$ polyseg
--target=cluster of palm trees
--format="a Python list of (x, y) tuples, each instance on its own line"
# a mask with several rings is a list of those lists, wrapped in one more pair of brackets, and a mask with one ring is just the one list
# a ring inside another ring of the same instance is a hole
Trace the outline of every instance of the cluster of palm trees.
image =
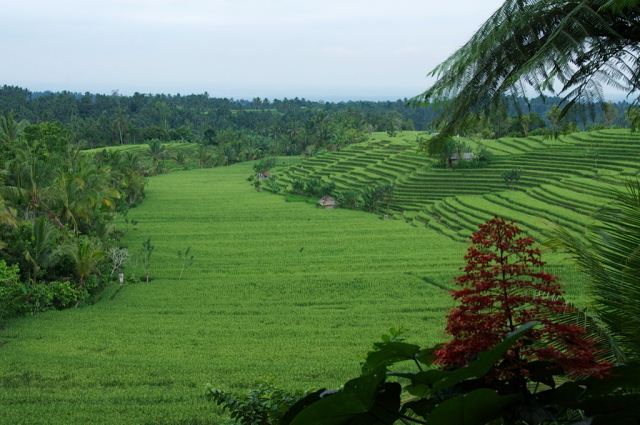
[[(2, 169), (2, 180), (0, 185), (0, 260), (10, 266), (19, 265), (21, 282), (2, 282), (21, 288), (10, 300), (5, 299), (0, 302), (13, 302), (20, 305), (29, 304), (28, 311), (34, 311), (33, 303), (39, 304), (41, 308), (48, 308), (36, 294), (45, 294), (49, 302), (57, 296), (49, 291), (51, 282), (64, 280), (76, 294), (76, 303), (99, 285), (96, 273), (107, 257), (107, 250), (115, 244), (116, 236), (115, 228), (111, 223), (117, 213), (140, 201), (144, 195), (144, 178), (140, 171), (140, 159), (137, 153), (106, 152), (96, 157), (84, 153), (69, 142), (64, 148), (56, 150), (38, 140), (29, 140), (17, 131), (9, 139), (3, 130), (4, 154), (9, 158)], [(11, 129), (16, 127), (11, 115), (4, 115)]]
[(214, 163), (218, 165), (227, 165), (246, 160), (252, 160), (263, 156), (274, 155), (300, 155), (307, 151), (317, 151), (324, 148), (335, 149), (354, 143), (366, 140), (368, 134), (373, 128), (362, 113), (355, 110), (339, 111), (331, 114), (324, 110), (319, 110), (306, 117), (285, 117), (271, 122), (263, 121), (256, 121), (253, 130), (234, 129), (228, 128), (216, 132), (212, 131), (208, 132), (203, 144), (208, 145), (217, 145), (211, 151), (214, 156)]

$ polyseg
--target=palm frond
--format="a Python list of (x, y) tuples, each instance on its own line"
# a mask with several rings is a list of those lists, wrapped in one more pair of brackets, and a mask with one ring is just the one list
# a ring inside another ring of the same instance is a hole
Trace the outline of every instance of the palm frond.
[(616, 191), (614, 202), (599, 209), (594, 215), (596, 222), (581, 239), (564, 230), (556, 227), (554, 239), (549, 242), (549, 246), (565, 249), (576, 266), (588, 276), (588, 289), (594, 301), (594, 312), (611, 331), (614, 337), (625, 349), (627, 354), (632, 357), (640, 357), (640, 182), (636, 181), (627, 183), (627, 191)]
[(638, 71), (640, 31), (640, 4), (626, 0), (584, 0), (580, 1), (534, 0), (507, 0), (481, 27), (466, 44), (428, 74), (438, 78), (433, 86), (409, 102), (414, 105), (449, 100), (438, 120), (446, 124), (438, 137), (450, 137), (463, 123), (467, 115), (489, 110), (508, 96), (521, 96), (531, 89), (541, 95), (547, 93), (564, 94), (563, 104), (571, 108), (580, 108), (594, 101), (602, 101), (602, 85), (633, 93), (640, 88), (640, 80)]

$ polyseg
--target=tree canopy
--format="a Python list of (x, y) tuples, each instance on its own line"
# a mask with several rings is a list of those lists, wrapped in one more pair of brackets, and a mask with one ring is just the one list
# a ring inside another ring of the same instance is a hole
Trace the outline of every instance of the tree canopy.
[(466, 44), (428, 74), (437, 77), (436, 84), (412, 100), (413, 105), (444, 102), (443, 113), (438, 117), (443, 127), (438, 138), (434, 138), (428, 150), (436, 151), (439, 143), (463, 126), (469, 115), (479, 112), (488, 114), (506, 99), (526, 98), (526, 93), (534, 91), (541, 95), (558, 94), (563, 97), (564, 112), (572, 107), (583, 114), (591, 108), (582, 108), (603, 101), (603, 85), (632, 94), (640, 88), (638, 65), (640, 57), (640, 2), (636, 0), (506, 0), (502, 6), (488, 19)]

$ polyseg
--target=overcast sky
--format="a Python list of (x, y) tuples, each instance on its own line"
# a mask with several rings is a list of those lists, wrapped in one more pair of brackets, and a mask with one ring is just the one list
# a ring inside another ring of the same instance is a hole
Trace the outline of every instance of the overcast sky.
[(16, 0), (3, 3), (0, 30), (0, 50), (3, 54), (0, 70), (0, 85), (16, 85), (34, 91), (44, 90), (107, 93), (117, 90), (122, 94), (143, 93), (187, 94), (208, 92), (211, 97), (233, 97), (237, 99), (294, 97), (325, 100), (396, 99), (415, 96), (425, 90), (432, 81), (426, 74), (461, 46), (503, 2), (498, 0), (203, 0)]

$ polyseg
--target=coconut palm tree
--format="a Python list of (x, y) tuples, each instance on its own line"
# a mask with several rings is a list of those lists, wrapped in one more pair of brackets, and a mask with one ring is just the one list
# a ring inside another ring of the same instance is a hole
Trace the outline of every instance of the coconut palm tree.
[[(467, 116), (480, 110), (488, 114), (507, 99), (525, 98), (531, 89), (543, 96), (548, 93), (564, 95), (564, 113), (569, 108), (603, 100), (602, 86), (606, 85), (632, 94), (640, 88), (640, 2), (632, 0), (506, 0), (502, 6), (487, 20), (468, 42), (431, 72), (438, 79), (432, 87), (411, 101), (415, 105), (441, 100), (445, 108), (438, 119), (445, 124), (437, 136), (424, 147), (431, 151), (437, 150), (441, 139), (449, 137), (464, 123)], [(590, 108), (577, 108), (583, 115)]]
[(186, 170), (188, 169), (187, 158), (186, 154), (181, 150), (181, 151), (176, 152), (172, 157), (173, 159), (176, 163), (178, 165), (182, 168)]
[(130, 119), (128, 114), (126, 114), (124, 110), (120, 106), (116, 110), (116, 115), (113, 120), (112, 125), (113, 130), (117, 132), (121, 146), (124, 144), (124, 140), (123, 135), (128, 131), (130, 124)]
[(159, 139), (153, 139), (148, 143), (149, 147), (147, 153), (152, 160), (154, 165), (156, 165), (158, 161), (164, 158), (166, 153), (166, 149)]
[(129, 151), (116, 155), (117, 151), (111, 151), (109, 159), (110, 163), (119, 170), (124, 172), (125, 171), (132, 172), (140, 170), (140, 163), (141, 159), (139, 154), (137, 152)]
[(0, 141), (5, 142), (5, 143), (17, 140), (22, 133), (24, 129), (29, 123), (25, 120), (18, 122), (14, 120), (13, 112), (9, 112), (4, 114), (5, 115), (0, 114)]
[(78, 220), (82, 219), (89, 224), (93, 215), (101, 210), (114, 208), (114, 200), (120, 198), (120, 194), (117, 189), (109, 186), (109, 175), (106, 169), (97, 169), (93, 163), (86, 157), (80, 157), (72, 167), (59, 169), (51, 192), (52, 202), (52, 208), (61, 221), (71, 224), (76, 235), (78, 234)]
[(214, 158), (212, 153), (208, 146), (202, 144), (198, 146), (196, 153), (196, 157), (200, 168), (208, 168), (213, 164)]
[(39, 159), (29, 146), (25, 142), (25, 145), (15, 150), (15, 158), (9, 162), (5, 171), (8, 176), (7, 180), (8, 185), (0, 187), (0, 193), (5, 197), (14, 200), (18, 206), (22, 207), (25, 214), (25, 218), (32, 216), (34, 212), (43, 207), (47, 212), (49, 209), (45, 203), (48, 199), (54, 179), (56, 168), (59, 162), (55, 156)]
[(33, 237), (32, 242), (23, 253), (25, 258), (31, 267), (32, 278), (33, 282), (37, 282), (38, 273), (43, 269), (55, 262), (63, 250), (57, 242), (58, 238), (58, 233), (49, 224), (46, 217), (42, 216), (37, 218), (33, 224)]
[(106, 257), (107, 253), (101, 249), (97, 248), (98, 244), (94, 241), (90, 240), (85, 240), (79, 242), (76, 246), (72, 246), (68, 251), (74, 266), (74, 270), (79, 283), (80, 288), (84, 288), (85, 279), (93, 273), (98, 265), (100, 260)]

